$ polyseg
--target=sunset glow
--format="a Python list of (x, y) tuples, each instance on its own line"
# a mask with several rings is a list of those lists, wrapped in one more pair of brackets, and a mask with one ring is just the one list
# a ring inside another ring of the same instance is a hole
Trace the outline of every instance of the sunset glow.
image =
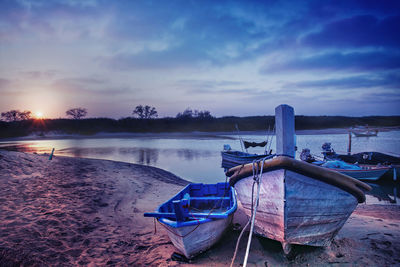
[(38, 119), (42, 119), (43, 117), (43, 113), (39, 111), (38, 110), (35, 114), (35, 118)]

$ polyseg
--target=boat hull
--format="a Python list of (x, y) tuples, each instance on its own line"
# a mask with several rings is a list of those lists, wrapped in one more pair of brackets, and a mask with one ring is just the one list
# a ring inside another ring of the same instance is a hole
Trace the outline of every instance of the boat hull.
[(350, 170), (336, 169), (332, 169), (349, 176), (353, 178), (365, 181), (376, 181), (380, 179), (380, 177), (390, 170), (390, 166), (386, 168), (372, 169), (367, 170), (361, 169), (363, 170)]
[[(260, 199), (255, 222), (255, 233), (262, 236), (279, 241), (283, 244), (295, 244), (317, 246), (327, 246), (336, 234), (342, 227), (357, 205), (358, 201), (353, 195), (337, 187), (287, 169), (278, 169), (263, 173), (261, 181)], [(250, 217), (251, 213), (251, 196), (253, 181), (253, 177), (249, 176), (238, 181), (235, 185), (236, 192), (247, 216)]]
[[(222, 236), (232, 222), (233, 214), (230, 214), (227, 218), (223, 219), (217, 219), (198, 225), (186, 226), (177, 228), (171, 227), (167, 224), (164, 224), (168, 231), (167, 232), (170, 239), (175, 247), (184, 255), (188, 258), (192, 258), (197, 255), (207, 250), (215, 244)], [(163, 224), (163, 219), (159, 221)], [(193, 229), (197, 227), (197, 229)]]

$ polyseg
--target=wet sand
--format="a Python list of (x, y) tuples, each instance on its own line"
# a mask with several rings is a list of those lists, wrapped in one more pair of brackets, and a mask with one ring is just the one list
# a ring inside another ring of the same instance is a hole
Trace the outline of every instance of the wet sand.
[[(14, 265), (61, 266), (81, 265), (86, 266), (229, 266), (239, 232), (238, 230), (231, 230), (210, 250), (193, 259), (190, 263), (182, 263), (171, 260), (171, 255), (175, 250), (164, 229), (158, 224), (155, 232), (153, 218), (143, 218), (143, 212), (151, 211), (181, 189), (187, 182), (172, 174), (157, 168), (133, 164), (103, 160), (56, 157), (49, 161), (48, 156), (4, 151), (0, 151), (0, 266)], [(389, 266), (400, 265), (400, 206), (370, 205), (360, 204), (329, 247), (324, 248), (296, 247), (296, 256), (290, 260), (284, 257), (280, 243), (264, 238), (253, 238), (248, 266)], [(239, 266), (243, 259), (247, 237), (242, 239), (235, 266)], [(235, 216), (234, 224), (242, 224), (246, 221), (239, 209)]]

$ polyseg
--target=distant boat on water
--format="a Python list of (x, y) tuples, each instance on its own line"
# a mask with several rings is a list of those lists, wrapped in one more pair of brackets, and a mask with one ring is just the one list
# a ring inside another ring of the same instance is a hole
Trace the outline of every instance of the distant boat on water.
[(368, 126), (359, 126), (351, 129), (350, 132), (356, 137), (371, 137), (376, 136), (378, 135), (378, 131), (377, 129), (373, 130), (368, 128)]
[(221, 166), (228, 169), (236, 166), (239, 165), (250, 163), (256, 160), (264, 158), (268, 156), (272, 156), (273, 155), (261, 154), (255, 154), (234, 150), (223, 150), (225, 151), (221, 151), (222, 161), (222, 162)]
[(145, 217), (155, 217), (165, 228), (173, 244), (185, 257), (189, 259), (208, 249), (218, 241), (231, 223), (233, 218), (233, 214), (237, 208), (236, 196), (232, 187), (227, 183), (207, 184), (193, 183), (188, 185), (172, 198), (164, 203), (154, 212), (144, 214)]
[[(239, 139), (242, 147), (242, 151), (234, 150), (231, 149), (230, 145), (224, 145), (224, 149), (221, 153), (222, 160), (221, 167), (228, 169), (240, 165), (250, 163), (256, 160), (270, 156), (272, 157), (272, 150), (268, 151), (267, 144), (272, 141), (272, 134), (271, 137), (271, 141), (268, 141), (269, 137), (268, 135), (266, 141), (258, 142), (252, 142), (243, 140), (240, 135), (239, 135)], [(265, 150), (264, 154), (249, 153), (247, 149), (251, 147), (265, 147)], [(239, 134), (239, 132), (238, 126), (236, 125), (237, 130)]]

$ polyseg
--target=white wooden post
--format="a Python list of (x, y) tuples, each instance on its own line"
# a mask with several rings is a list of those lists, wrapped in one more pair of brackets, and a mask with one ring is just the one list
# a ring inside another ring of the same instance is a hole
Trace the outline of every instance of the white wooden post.
[(289, 156), (295, 158), (295, 148), (296, 144), (295, 129), (295, 123), (294, 110), (290, 105), (283, 104), (275, 108), (275, 113), (276, 135), (276, 155), (284, 155)]

